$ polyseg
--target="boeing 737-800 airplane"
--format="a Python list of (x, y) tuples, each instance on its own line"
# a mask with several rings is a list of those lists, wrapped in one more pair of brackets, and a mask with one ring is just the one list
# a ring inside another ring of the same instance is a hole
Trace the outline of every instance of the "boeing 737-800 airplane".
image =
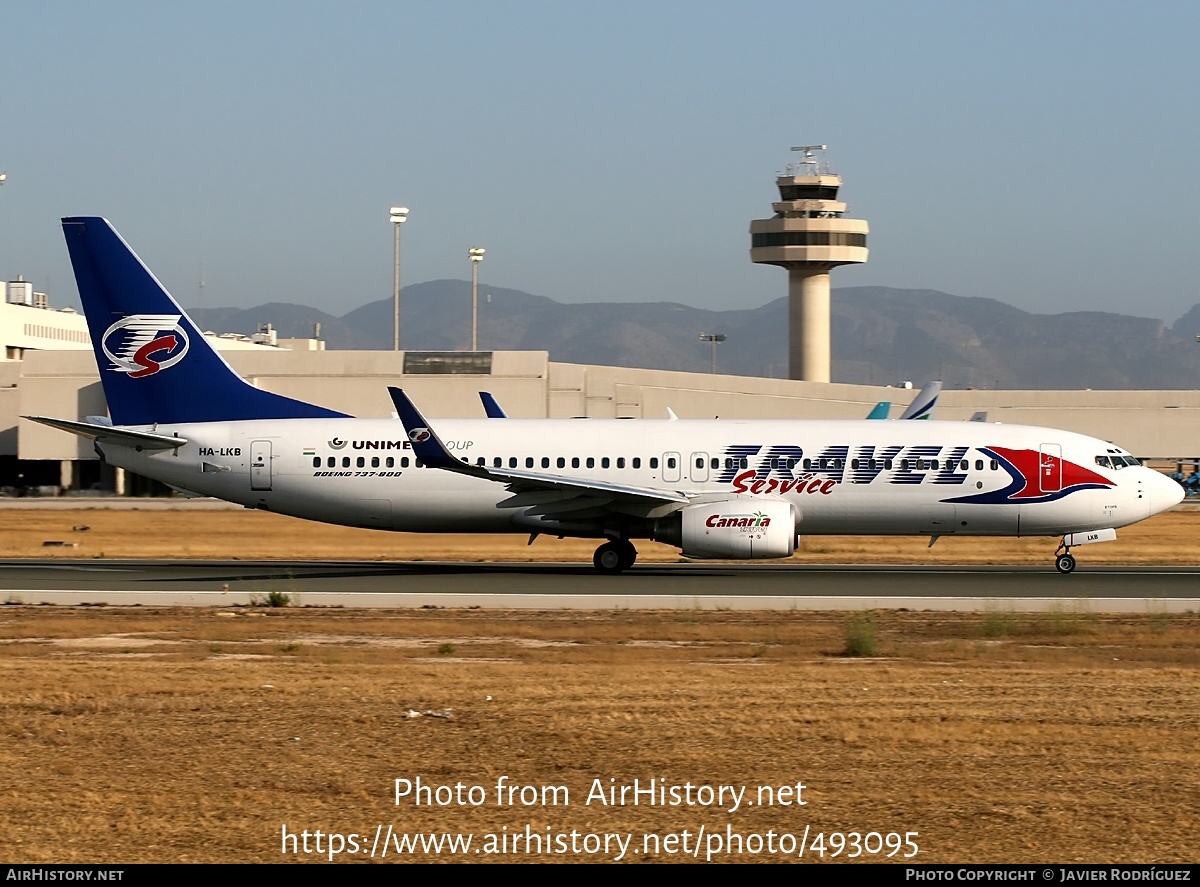
[(734, 559), (785, 558), (793, 553), (799, 533), (930, 535), (1062, 535), (1055, 566), (1066, 574), (1075, 568), (1072, 546), (1115, 538), (1115, 529), (1144, 519), (1181, 501), (1181, 487), (1109, 443), (1065, 431), (974, 422), (797, 420), (447, 420), (429, 421), (400, 389), (390, 389), (400, 419), (361, 419), (255, 388), (234, 373), (106, 219), (64, 218), (63, 226), (112, 419), (27, 417), (95, 440), (96, 451), (109, 463), (163, 482), (177, 489), (311, 520), (396, 531), (542, 534), (602, 539), (593, 561), (600, 572), (619, 573), (634, 564), (636, 538), (675, 544), (686, 557)]

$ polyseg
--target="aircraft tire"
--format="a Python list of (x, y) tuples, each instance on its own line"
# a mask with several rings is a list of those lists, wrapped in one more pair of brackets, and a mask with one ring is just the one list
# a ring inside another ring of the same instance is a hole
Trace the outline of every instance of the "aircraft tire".
[(593, 557), (594, 566), (600, 573), (612, 575), (618, 574), (627, 568), (626, 558), (619, 543), (613, 542), (606, 542), (597, 548)]
[(637, 551), (633, 544), (627, 539), (623, 539), (613, 543), (619, 547), (621, 555), (622, 563), (621, 569), (626, 570), (633, 566), (637, 557)]
[(1063, 554), (1056, 557), (1055, 566), (1058, 572), (1062, 574), (1070, 574), (1076, 569), (1076, 560), (1071, 554)]

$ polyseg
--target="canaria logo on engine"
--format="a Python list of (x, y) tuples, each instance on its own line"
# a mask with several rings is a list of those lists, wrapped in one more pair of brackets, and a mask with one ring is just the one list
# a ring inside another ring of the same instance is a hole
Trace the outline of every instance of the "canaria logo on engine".
[(113, 362), (109, 370), (126, 373), (132, 379), (145, 378), (177, 364), (188, 353), (189, 339), (180, 322), (180, 314), (170, 315), (130, 315), (112, 324), (101, 339), (103, 353)]

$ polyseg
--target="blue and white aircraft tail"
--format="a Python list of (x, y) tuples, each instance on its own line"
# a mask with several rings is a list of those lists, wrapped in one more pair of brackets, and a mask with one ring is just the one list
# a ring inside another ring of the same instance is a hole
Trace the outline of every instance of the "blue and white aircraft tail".
[(113, 424), (130, 426), (267, 419), (340, 417), (344, 414), (258, 389), (244, 381), (220, 356), (178, 304), (107, 221), (96, 217), (63, 218), (63, 228)]
[(942, 389), (942, 381), (930, 381), (917, 395), (902, 414), (900, 420), (928, 420), (933, 418), (938, 398)]
[[(620, 420), (488, 419), (430, 421), (400, 388), (390, 391), (399, 418), (362, 419), (257, 389), (240, 379), (104, 218), (64, 218), (63, 224), (112, 419), (26, 417), (95, 441), (97, 451), (108, 463), (195, 494), (213, 496), (250, 507), (331, 523), (396, 531), (540, 534), (602, 539), (592, 561), (601, 572), (618, 573), (634, 565), (638, 538), (668, 543), (690, 558), (751, 559), (785, 558), (793, 554), (799, 534), (1063, 536), (1054, 564), (1061, 573), (1074, 570), (1073, 546), (1115, 539), (1116, 531), (1180, 502), (1183, 488), (1105, 441), (1054, 429), (975, 422), (828, 420), (682, 420)], [(927, 418), (937, 393), (929, 385), (906, 411), (906, 418)], [(481, 394), (488, 416), (503, 417), (498, 403)]]
[[(942, 389), (942, 381), (931, 381), (916, 396), (899, 418), (903, 420), (928, 420), (933, 418), (937, 401)], [(888, 401), (882, 401), (877, 403), (866, 417), (871, 420), (885, 420), (889, 418), (892, 403)]]

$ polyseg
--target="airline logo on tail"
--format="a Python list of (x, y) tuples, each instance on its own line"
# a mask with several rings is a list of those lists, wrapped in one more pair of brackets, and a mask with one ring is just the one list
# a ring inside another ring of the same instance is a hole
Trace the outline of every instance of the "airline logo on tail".
[(180, 322), (181, 314), (166, 315), (130, 315), (111, 325), (101, 339), (102, 350), (112, 363), (109, 370), (126, 373), (132, 379), (146, 378), (177, 364), (188, 352), (189, 340)]

